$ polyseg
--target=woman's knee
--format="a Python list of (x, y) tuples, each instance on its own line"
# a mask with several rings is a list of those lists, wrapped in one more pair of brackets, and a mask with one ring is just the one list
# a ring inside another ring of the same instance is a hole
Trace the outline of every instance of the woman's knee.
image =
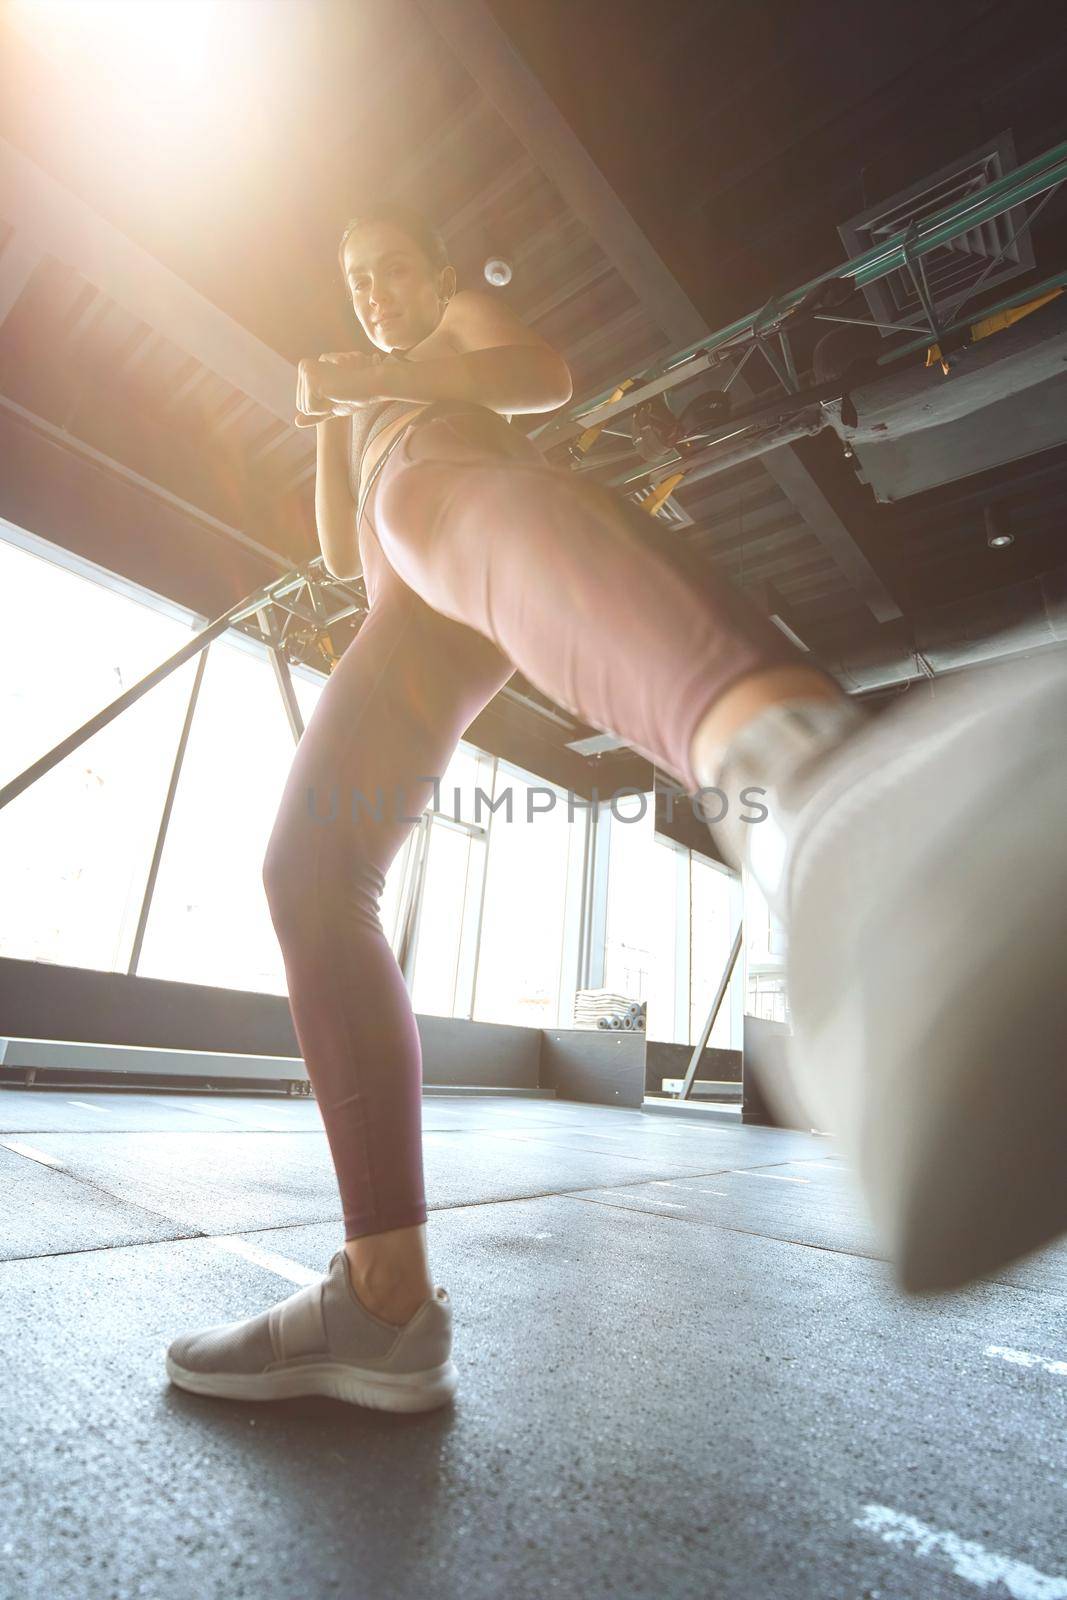
[(267, 901), (279, 937), (308, 923), (316, 894), (315, 887), (316, 861), (299, 834), (276, 825), (265, 852), (262, 869), (262, 880)]
[(386, 877), (370, 839), (364, 833), (304, 822), (299, 827), (279, 822), (270, 836), (262, 867), (262, 879), (268, 904), (279, 937), (305, 938), (324, 922), (333, 927), (343, 915), (373, 927)]

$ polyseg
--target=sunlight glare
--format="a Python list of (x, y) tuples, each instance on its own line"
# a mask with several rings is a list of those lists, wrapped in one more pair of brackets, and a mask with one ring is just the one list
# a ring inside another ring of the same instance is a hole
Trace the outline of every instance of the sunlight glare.
[(17, 0), (12, 12), (24, 33), (52, 56), (66, 58), (74, 72), (106, 80), (117, 90), (158, 105), (162, 103), (181, 104), (210, 84), (215, 76), (223, 33), (236, 19), (233, 6), (224, 6), (217, 0)]

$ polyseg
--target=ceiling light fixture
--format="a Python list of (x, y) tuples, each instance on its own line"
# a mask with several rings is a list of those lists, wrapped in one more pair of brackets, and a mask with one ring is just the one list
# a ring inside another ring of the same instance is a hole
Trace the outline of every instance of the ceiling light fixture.
[(1014, 534), (1010, 530), (1008, 508), (998, 505), (984, 507), (984, 517), (987, 547), (995, 549), (1010, 547), (1014, 542)]
[(491, 257), (486, 260), (483, 269), (484, 276), (487, 282), (496, 287), (506, 286), (512, 279), (512, 267), (505, 259), (498, 257)]

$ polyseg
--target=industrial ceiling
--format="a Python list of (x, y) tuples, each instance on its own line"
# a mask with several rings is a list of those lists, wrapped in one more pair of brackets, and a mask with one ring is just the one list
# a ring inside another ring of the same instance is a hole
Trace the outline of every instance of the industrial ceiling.
[[(313, 434), (292, 427), (293, 364), (299, 357), (363, 344), (336, 271), (336, 242), (345, 220), (373, 198), (397, 198), (429, 213), (447, 237), (462, 285), (484, 286), (483, 263), (498, 255), (512, 266), (507, 302), (566, 357), (574, 377), (573, 410), (844, 259), (849, 227), (877, 231), (991, 162), (1021, 165), (1067, 138), (1066, 46), (1043, 4), (820, 5), (552, 0), (256, 0), (256, 30), (229, 40), (210, 92), (169, 108), (22, 3), (2, 12), (0, 251), (0, 516), (212, 619), (315, 555)], [(1067, 444), (1048, 419), (1067, 403), (1032, 377), (1031, 410), (1001, 411), (996, 378), (953, 439), (926, 434), (926, 454), (889, 467), (831, 428), (677, 487), (659, 515), (857, 691), (886, 690), (1004, 649), (1067, 638), (1062, 613)], [(619, 782), (634, 782), (645, 763), (624, 749), (586, 758), (569, 748), (591, 733), (517, 676), (470, 734), (488, 747), (580, 788), (606, 763)], [(973, 311), (1067, 268), (1064, 192), (1050, 190), (1001, 263), (973, 300)], [(1045, 305), (1012, 330), (1025, 363), (1047, 361), (1064, 325), (1062, 306)], [(751, 404), (778, 390), (773, 364), (757, 357), (736, 380), (735, 397)], [(914, 318), (915, 308), (860, 299), (845, 309), (858, 319)], [(955, 255), (965, 269), (997, 253), (978, 236)], [(916, 404), (945, 375), (915, 362)], [(814, 381), (811, 341), (797, 347), (797, 383)], [(991, 516), (1015, 536), (1003, 549), (986, 542)], [(515, 419), (536, 437), (545, 417)], [(359, 626), (358, 590), (344, 626)]]

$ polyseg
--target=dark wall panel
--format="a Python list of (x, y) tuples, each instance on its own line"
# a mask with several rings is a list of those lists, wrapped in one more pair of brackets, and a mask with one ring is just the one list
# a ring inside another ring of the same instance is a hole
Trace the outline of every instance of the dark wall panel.
[[(6, 958), (0, 960), (0, 1036), (252, 1055), (301, 1057), (286, 997)], [(421, 1015), (417, 1018), (424, 1054), (424, 1083), (480, 1086), (537, 1088), (541, 1053), (541, 1029)]]
[(557, 1030), (546, 1029), (542, 1031), (541, 1087), (555, 1091), (559, 1098), (591, 1103), (639, 1108), (643, 1105), (645, 1078), (645, 1035), (643, 1031), (623, 1032), (581, 1029)]
[[(648, 1040), (646, 1048), (646, 1089), (659, 1094), (664, 1078), (685, 1078), (693, 1046), (669, 1042)], [(702, 1054), (694, 1082), (705, 1080), (741, 1083), (742, 1078), (742, 1052), (738, 1050), (715, 1048), (706, 1048)]]

